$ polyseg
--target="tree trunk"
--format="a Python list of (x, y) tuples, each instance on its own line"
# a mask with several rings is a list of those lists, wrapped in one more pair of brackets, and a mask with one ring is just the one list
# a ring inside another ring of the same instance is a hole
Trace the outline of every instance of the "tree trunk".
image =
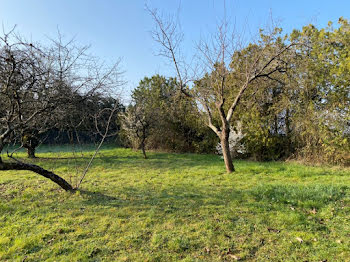
[(292, 147), (290, 134), (291, 133), (290, 128), (290, 115), (288, 107), (286, 110), (285, 125), (285, 132), (287, 140), (287, 147), (285, 151), (286, 156), (289, 157), (292, 151)]
[(231, 155), (229, 145), (229, 135), (223, 134), (222, 133), (221, 142), (222, 152), (224, 159), (225, 165), (227, 172), (227, 173), (231, 173), (235, 171), (234, 166), (233, 164)]
[(145, 160), (146, 158), (147, 160), (147, 157), (145, 149), (145, 143), (143, 140), (141, 143), (141, 149)]
[(3, 150), (4, 146), (4, 144), (2, 140), (0, 140), (0, 165), (3, 163), (2, 160), (1, 154)]
[(73, 192), (74, 190), (72, 186), (65, 180), (52, 172), (42, 168), (39, 166), (33, 164), (29, 164), (18, 161), (16, 162), (11, 162), (5, 163), (0, 160), (0, 170), (4, 171), (13, 170), (22, 170), (31, 171), (43, 176), (49, 179), (58, 185), (62, 188), (67, 191)]
[(35, 147), (27, 147), (27, 154), (28, 158), (36, 158), (35, 153)]

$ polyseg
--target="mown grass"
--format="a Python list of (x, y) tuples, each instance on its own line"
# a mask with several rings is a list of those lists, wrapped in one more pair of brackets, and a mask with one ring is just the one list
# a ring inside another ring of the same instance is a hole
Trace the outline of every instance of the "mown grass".
[[(15, 171), (0, 173), (0, 261), (235, 261), (350, 261), (350, 171), (346, 169), (325, 167), (309, 167), (297, 164), (276, 162), (260, 163), (245, 161), (235, 161), (237, 172), (226, 175), (223, 162), (217, 155), (149, 153), (150, 159), (144, 160), (139, 152), (108, 147), (100, 152), (79, 192), (72, 194), (63, 191), (50, 181), (35, 174)], [(40, 158), (33, 161), (55, 171), (73, 183), (92, 152), (92, 147), (84, 149), (84, 159), (78, 151), (75, 159), (66, 147), (44, 148), (37, 154)], [(24, 157), (24, 153), (19, 153), (18, 157)]]

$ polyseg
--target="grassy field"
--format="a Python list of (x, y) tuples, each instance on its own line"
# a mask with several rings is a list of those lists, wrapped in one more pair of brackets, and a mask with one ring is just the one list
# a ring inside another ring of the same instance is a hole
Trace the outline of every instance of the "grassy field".
[[(236, 261), (350, 261), (350, 169), (323, 167), (308, 167), (297, 164), (276, 162), (260, 163), (245, 161), (235, 161), (237, 173), (226, 174), (223, 161), (217, 155), (149, 153), (150, 159), (144, 161), (140, 153), (127, 149), (107, 148), (100, 152), (79, 192), (72, 194), (63, 191), (50, 181), (33, 173), (13, 171), (0, 173), (0, 261)], [(33, 161), (55, 171), (73, 183), (92, 151), (86, 150), (83, 157), (77, 152), (79, 159), (74, 160), (67, 147), (51, 148), (47, 147), (39, 150), (39, 158)], [(24, 153), (20, 153), (18, 157), (25, 157)]]

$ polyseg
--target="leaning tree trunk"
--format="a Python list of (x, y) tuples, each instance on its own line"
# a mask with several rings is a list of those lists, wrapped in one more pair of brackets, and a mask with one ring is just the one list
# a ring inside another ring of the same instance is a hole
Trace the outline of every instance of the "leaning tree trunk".
[(145, 149), (145, 143), (144, 139), (141, 141), (141, 145), (140, 146), (145, 160), (146, 158), (147, 160), (147, 157)]
[(3, 162), (0, 156), (0, 170), (3, 171), (18, 170), (22, 170), (31, 171), (51, 180), (62, 188), (67, 191), (73, 192), (74, 190), (72, 186), (65, 180), (59, 176), (50, 171), (47, 170), (39, 166), (32, 164), (24, 163), (20, 161), (12, 162)]
[(222, 153), (224, 158), (225, 166), (226, 167), (227, 173), (231, 173), (235, 171), (229, 146), (229, 131), (227, 132), (223, 132), (221, 136), (221, 141)]

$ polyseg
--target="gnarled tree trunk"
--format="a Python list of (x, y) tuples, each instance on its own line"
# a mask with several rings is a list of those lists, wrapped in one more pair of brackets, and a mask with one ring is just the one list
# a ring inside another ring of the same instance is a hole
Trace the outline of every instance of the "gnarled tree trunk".
[(62, 188), (67, 191), (73, 192), (74, 190), (72, 186), (65, 180), (59, 176), (50, 171), (47, 170), (39, 166), (32, 164), (24, 163), (20, 161), (16, 160), (16, 162), (3, 162), (0, 156), (0, 171), (21, 170), (31, 171), (51, 180)]
[(21, 138), (23, 147), (27, 149), (27, 154), (28, 158), (36, 158), (35, 154), (36, 148), (39, 144), (38, 133), (38, 131), (31, 131), (33, 132), (29, 132), (23, 133)]
[(26, 148), (27, 150), (27, 154), (28, 158), (36, 158), (35, 153), (35, 147), (28, 147)]

